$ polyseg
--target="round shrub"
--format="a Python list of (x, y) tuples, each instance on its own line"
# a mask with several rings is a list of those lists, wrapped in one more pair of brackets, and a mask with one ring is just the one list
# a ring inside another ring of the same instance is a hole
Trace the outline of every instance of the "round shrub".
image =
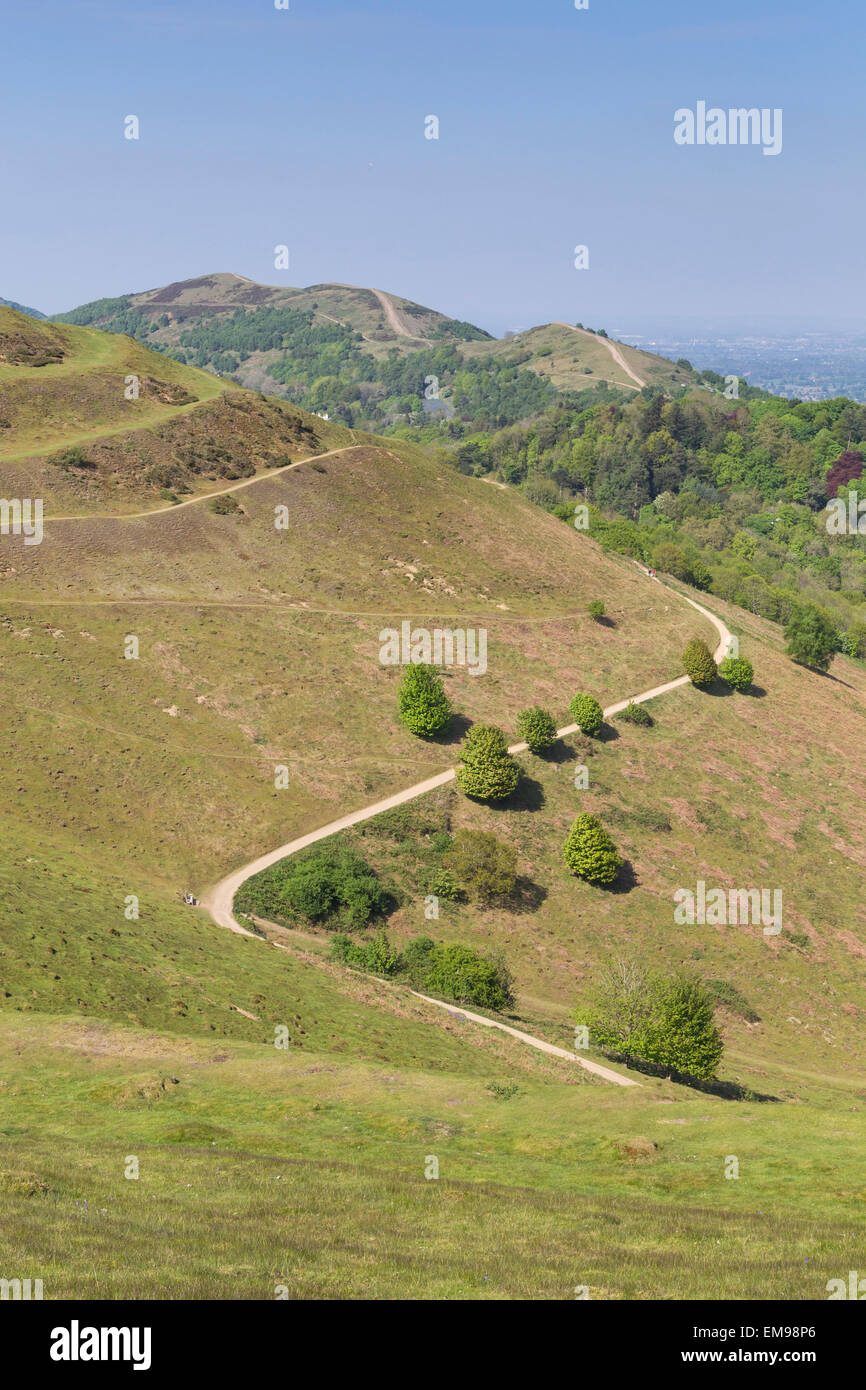
[(599, 600), (594, 600), (589, 603), (588, 608), (589, 615), (596, 621), (600, 621), (604, 617), (605, 609), (603, 602)]
[(654, 721), (643, 705), (630, 701), (617, 717), (624, 722), (643, 727), (651, 727)]
[(398, 703), (400, 719), (411, 732), (422, 737), (430, 737), (440, 732), (449, 724), (451, 717), (451, 706), (442, 686), (441, 678), (432, 666), (423, 664), (411, 664), (406, 667), (398, 692)]
[(551, 747), (556, 741), (557, 733), (555, 721), (549, 712), (537, 706), (533, 706), (520, 712), (517, 721), (517, 730), (520, 738), (526, 742), (530, 751), (537, 754)]
[(596, 736), (602, 727), (603, 717), (602, 708), (597, 700), (588, 694), (581, 693), (574, 696), (570, 702), (569, 709), (573, 719), (583, 733), (592, 736)]
[(695, 638), (688, 642), (682, 656), (683, 666), (693, 685), (700, 687), (709, 686), (714, 682), (717, 676), (717, 668), (713, 657), (706, 644), (703, 640)]
[(723, 660), (719, 667), (719, 674), (724, 681), (733, 688), (739, 691), (745, 691), (751, 686), (754, 673), (752, 663), (741, 657), (736, 658), (728, 657)]
[(519, 766), (509, 754), (503, 733), (497, 726), (477, 725), (469, 729), (460, 754), (460, 764), (456, 773), (457, 785), (466, 796), (482, 800), (501, 800), (507, 797), (516, 789), (520, 776)]
[(612, 839), (596, 817), (583, 813), (576, 818), (563, 845), (563, 856), (568, 867), (573, 874), (593, 884), (607, 885), (613, 883), (618, 876), (623, 864)]

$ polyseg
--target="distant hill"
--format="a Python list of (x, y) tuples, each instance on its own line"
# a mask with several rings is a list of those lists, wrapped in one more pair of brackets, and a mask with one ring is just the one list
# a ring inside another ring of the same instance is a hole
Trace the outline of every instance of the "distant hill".
[(633, 393), (650, 384), (673, 389), (695, 384), (696, 374), (664, 358), (609, 340), (604, 333), (565, 323), (548, 324), (500, 341), (479, 328), (385, 291), (327, 283), (301, 289), (270, 287), (233, 274), (219, 273), (117, 298), (94, 301), (54, 318), (59, 322), (98, 327), (109, 332), (126, 333), (190, 365), (228, 375), (244, 386), (284, 397), (351, 426), (379, 429), (394, 423), (421, 423), (434, 390), (449, 404), (440, 414), (480, 429), (497, 428), (534, 415), (562, 391), (583, 391), (597, 382)]
[(36, 319), (45, 319), (47, 316), (40, 311), (36, 309), (22, 305), (14, 301), (10, 301), (0, 296), (0, 306), (8, 307)]

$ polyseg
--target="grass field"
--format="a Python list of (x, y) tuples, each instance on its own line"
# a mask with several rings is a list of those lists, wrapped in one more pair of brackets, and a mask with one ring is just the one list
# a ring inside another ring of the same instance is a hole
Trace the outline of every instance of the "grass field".
[[(538, 701), (565, 723), (570, 695), (587, 689), (607, 704), (677, 675), (684, 641), (714, 630), (672, 593), (510, 491), (440, 469), (412, 447), (327, 432), (300, 412), (261, 417), (253, 409), (237, 436), (277, 450), (279, 431), (345, 452), (249, 483), (233, 515), (215, 515), (206, 500), (140, 520), (112, 516), (159, 494), (145, 476), (154, 424), (127, 430), (129, 465), (116, 508), (106, 464), (72, 496), (78, 520), (50, 520), (67, 496), (57, 489), (39, 546), (1, 537), (0, 691), (6, 718), (0, 873), (0, 1174), (4, 1197), (0, 1277), (43, 1277), (47, 1296), (272, 1298), (280, 1284), (294, 1297), (570, 1298), (584, 1284), (595, 1298), (823, 1298), (826, 1281), (864, 1264), (862, 967), (865, 950), (860, 884), (866, 853), (856, 757), (863, 740), (864, 667), (838, 658), (829, 678), (790, 665), (772, 624), (719, 607), (756, 669), (757, 694), (738, 696), (679, 689), (653, 703), (653, 729), (619, 726), (591, 752), (574, 739), (547, 760), (520, 755), (527, 777), (514, 802), (496, 811), (453, 798), (439, 807), (453, 825), (483, 825), (514, 844), (527, 890), (519, 910), (444, 906), (438, 923), (422, 918), (417, 836), (371, 825), (355, 843), (405, 894), (390, 932), (504, 947), (516, 979), (518, 1024), (568, 1047), (584, 990), (606, 957), (624, 949), (667, 970), (683, 962), (736, 988), (761, 1021), (720, 1010), (727, 1046), (722, 1077), (768, 1099), (731, 1100), (651, 1077), (624, 1091), (325, 960), (323, 935), (273, 930), (269, 939), (237, 938), (179, 902), (253, 856), (451, 765), (468, 721), (497, 721), (513, 736), (518, 710)], [(487, 674), (452, 668), (445, 684), (463, 723), (439, 743), (414, 740), (396, 720), (397, 669), (379, 664), (379, 631), (408, 619), (419, 626), (484, 626), (489, 638)], [(727, 886), (782, 888), (788, 935), (768, 940), (752, 927), (675, 927), (671, 894), (701, 878)], [(570, 879), (560, 859), (561, 839), (578, 808), (598, 812), (631, 863), (630, 887), (610, 894)], [(35, 439), (26, 412), (4, 434), (0, 471), (7, 496)], [(112, 438), (115, 424), (85, 392), (78, 429)], [(579, 757), (590, 767), (590, 790), (578, 793), (569, 774)], [(238, 407), (199, 398), (186, 419)], [(610, 622), (592, 623), (585, 609), (598, 597)], [(128, 1155), (140, 1158), (140, 1178), (123, 1177)], [(289, 767), (288, 789), (274, 788), (276, 766)], [(96, 333), (85, 379), (105, 349)], [(724, 1178), (728, 1157), (739, 1158), (740, 1178)], [(273, 526), (279, 506), (288, 507), (288, 530)], [(72, 429), (59, 404), (53, 429)]]

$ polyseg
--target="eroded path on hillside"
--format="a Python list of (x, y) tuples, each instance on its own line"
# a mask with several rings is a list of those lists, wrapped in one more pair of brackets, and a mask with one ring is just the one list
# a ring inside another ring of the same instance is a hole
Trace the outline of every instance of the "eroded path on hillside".
[(647, 383), (629, 367), (622, 354), (613, 342), (589, 331), (567, 323), (563, 321), (554, 321), (557, 326), (561, 326), (583, 335), (603, 344), (616, 362), (641, 389)]
[[(315, 830), (298, 837), (237, 869), (209, 890), (201, 902), (215, 923), (238, 933), (261, 939), (238, 923), (233, 914), (233, 902), (235, 895), (244, 882), (278, 862), (320, 841), (430, 792), (455, 780), (456, 768), (452, 768), (346, 815)], [(591, 1062), (543, 1040), (487, 1018), (435, 999), (428, 999), (431, 1003), (486, 1026), (499, 1028), (540, 1050), (569, 1059), (614, 1084), (628, 1086), (639, 1084), (609, 1068)], [(604, 718), (608, 719), (626, 707), (629, 702), (642, 703), (688, 684), (689, 677), (685, 675), (637, 694), (627, 696), (604, 709)], [(713, 625), (720, 637), (714, 658), (719, 661), (726, 655), (731, 634), (725, 623), (708, 609), (686, 595), (670, 589), (672, 593), (697, 611)], [(558, 730), (559, 738), (576, 732), (579, 726), (572, 724)], [(527, 751), (527, 743), (516, 743), (508, 749), (513, 754)]]

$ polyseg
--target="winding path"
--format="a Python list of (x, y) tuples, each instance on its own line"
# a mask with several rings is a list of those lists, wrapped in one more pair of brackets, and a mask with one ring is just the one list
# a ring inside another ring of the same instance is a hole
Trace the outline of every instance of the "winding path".
[(576, 333), (581, 333), (604, 345), (617, 363), (636, 384), (641, 389), (647, 383), (629, 367), (622, 354), (613, 342), (606, 338), (562, 321), (554, 321), (557, 326), (565, 327)]
[[(240, 887), (252, 876), (272, 866), (279, 861), (339, 832), (350, 828), (455, 780), (456, 768), (452, 768), (353, 812), (297, 838), (242, 866), (210, 889), (201, 902), (216, 924), (240, 934), (255, 936), (237, 922), (233, 914), (233, 899)], [(543, 1051), (566, 1058), (618, 1085), (640, 1084), (613, 1071), (506, 1025), (420, 994), (431, 1003), (486, 1026), (496, 1027)], [(637, 694), (627, 697), (605, 708), (602, 714), (608, 719), (626, 707), (629, 702), (643, 703), (689, 683), (689, 677), (685, 675)], [(726, 654), (731, 635), (723, 621), (698, 602), (675, 590), (670, 590), (709, 621), (716, 628), (720, 640), (714, 656), (718, 662)], [(560, 737), (576, 732), (579, 726), (571, 724), (557, 731)], [(523, 742), (511, 746), (508, 751), (513, 754), (527, 751), (527, 744)]]

